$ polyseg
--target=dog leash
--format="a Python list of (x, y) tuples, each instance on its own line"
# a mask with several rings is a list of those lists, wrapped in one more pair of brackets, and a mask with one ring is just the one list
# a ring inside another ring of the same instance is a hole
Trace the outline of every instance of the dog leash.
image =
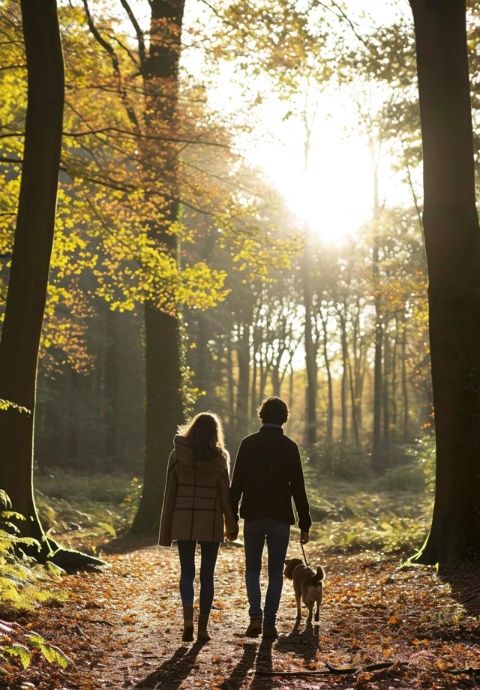
[(303, 558), (306, 566), (309, 567), (309, 565), (306, 556), (303, 543), (300, 543), (303, 555)]

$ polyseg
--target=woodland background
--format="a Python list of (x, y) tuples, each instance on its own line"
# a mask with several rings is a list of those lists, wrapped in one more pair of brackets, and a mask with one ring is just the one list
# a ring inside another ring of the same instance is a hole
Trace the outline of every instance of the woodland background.
[[(4, 674), (18, 673), (41, 655), (61, 666), (67, 662), (54, 630), (34, 639), (26, 630), (46, 606), (67, 606), (62, 569), (98, 563), (127, 532), (131, 549), (156, 535), (166, 464), (176, 426), (193, 413), (210, 408), (221, 416), (232, 457), (242, 437), (257, 429), (256, 408), (266, 395), (283, 396), (292, 411), (286, 432), (300, 444), (315, 524), (312, 537), (325, 555), (342, 554), (345, 583), (359, 575), (350, 554), (365, 552), (386, 571), (418, 552), (429, 532), (435, 489), (435, 413), (441, 470), (437, 472), (436, 515), (448, 519), (450, 532), (443, 548), (434, 529), (424, 561), (475, 560), (480, 550), (475, 492), (480, 479), (475, 465), (479, 370), (476, 363), (476, 243), (466, 239), (479, 223), (471, 220), (469, 186), (478, 167), (478, 121), (479, 25), (475, 3), (452, 2), (452, 19), (443, 6), (425, 20), (423, 0), (410, 3), (416, 16), (417, 56), (423, 21), (437, 37), (466, 22), (470, 83), (473, 149), (459, 145), (464, 125), (448, 128), (448, 114), (464, 101), (451, 85), (459, 82), (454, 55), (462, 45), (461, 31), (436, 44), (444, 62), (444, 130), (472, 166), (461, 166), (439, 146), (437, 180), (426, 135), (438, 132), (419, 111), (415, 35), (409, 3), (393, 3), (380, 11), (373, 3), (266, 0), (238, 3), (72, 0), (57, 4), (65, 71), (64, 107), (53, 252), (49, 260), (48, 243), (25, 245), (27, 276), (44, 263), (45, 283), (14, 279), (15, 238), (22, 221), (21, 177), (26, 168), (27, 63), (25, 55), (27, 2), (1, 1), (0, 15), (0, 315), (24, 338), (10, 341), (6, 325), (0, 347), (0, 414), (2, 513), (0, 553)], [(330, 173), (321, 156), (334, 120), (343, 121), (345, 146), (340, 147), (335, 168), (340, 191), (332, 204), (321, 183)], [(453, 388), (435, 373), (432, 385), (429, 339), (428, 271), (430, 275), (430, 337), (441, 320), (443, 345), (441, 365), (459, 383), (446, 407), (439, 391)], [(298, 184), (265, 165), (265, 145), (296, 152), (283, 166), (298, 169)], [(25, 369), (14, 342), (35, 342), (28, 329), (38, 321), (38, 372), (35, 346)], [(425, 210), (442, 208), (442, 182), (450, 189), (456, 218)], [(463, 623), (469, 640), (475, 625), (465, 611), (444, 623), (451, 632)], [(6, 306), (14, 285), (30, 299), (28, 310)], [(452, 270), (437, 274), (434, 253), (452, 255)], [(395, 631), (403, 621), (391, 601), (385, 624)], [(472, 301), (454, 291), (472, 276)], [(32, 371), (30, 392), (23, 398), (20, 380), (27, 369)], [(132, 570), (151, 566), (152, 550), (133, 563)], [(36, 538), (47, 570), (31, 560)], [(475, 664), (468, 641), (457, 658)], [(458, 263), (454, 237), (463, 242), (465, 264)], [(432, 584), (426, 575), (417, 592), (420, 600)], [(69, 596), (81, 597), (82, 581), (76, 579)], [(28, 670), (12, 687), (29, 687)], [(231, 552), (232, 570), (241, 569), (239, 554)], [(427, 220), (438, 228), (435, 248)], [(447, 430), (445, 409), (458, 426)], [(49, 578), (59, 579), (53, 596)], [(358, 188), (371, 196), (359, 202)], [(52, 13), (56, 2), (42, 0)], [(170, 555), (159, 562), (171, 569)], [(363, 142), (362, 159), (354, 142)], [(410, 639), (427, 639), (409, 630)]]

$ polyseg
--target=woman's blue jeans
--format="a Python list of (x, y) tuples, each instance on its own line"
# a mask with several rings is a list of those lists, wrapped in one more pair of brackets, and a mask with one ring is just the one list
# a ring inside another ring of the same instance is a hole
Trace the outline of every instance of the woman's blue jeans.
[(260, 579), (263, 549), (266, 541), (268, 554), (268, 584), (263, 615), (264, 622), (271, 625), (275, 625), (283, 584), (283, 568), (289, 541), (290, 524), (267, 518), (244, 520), (244, 537), (246, 574), (245, 572), (247, 594), (249, 602), (249, 612), (250, 618), (262, 618)]
[[(214, 595), (214, 573), (220, 542), (200, 542), (201, 554), (200, 581), (200, 594), (199, 601), (201, 614), (209, 614), (211, 609)], [(181, 540), (177, 542), (180, 562), (181, 566), (180, 587), (180, 592), (183, 606), (193, 606), (194, 596), (195, 561), (196, 541), (190, 540)]]

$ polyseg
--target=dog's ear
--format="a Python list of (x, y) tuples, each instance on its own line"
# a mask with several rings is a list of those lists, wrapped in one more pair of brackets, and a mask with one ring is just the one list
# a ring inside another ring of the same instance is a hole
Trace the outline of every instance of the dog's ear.
[(288, 565), (290, 560), (291, 559), (286, 559), (284, 562), (285, 565)]

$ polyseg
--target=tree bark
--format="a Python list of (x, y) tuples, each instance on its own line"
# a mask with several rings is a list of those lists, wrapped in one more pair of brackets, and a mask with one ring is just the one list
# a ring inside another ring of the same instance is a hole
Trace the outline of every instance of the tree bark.
[[(379, 281), (379, 241), (377, 224), (378, 222), (378, 199), (375, 203), (374, 222), (374, 239), (372, 267), (373, 275), (375, 318), (374, 351), (373, 422), (372, 457), (372, 466), (375, 471), (382, 472), (384, 468), (384, 464), (382, 442), (382, 431), (381, 427), (382, 419), (382, 392), (383, 382), (382, 361), (383, 339), (383, 325), (381, 311), (381, 301)], [(375, 196), (377, 200), (377, 192)]]
[[(158, 304), (147, 302), (145, 308), (146, 413), (145, 466), (143, 490), (141, 500), (131, 528), (132, 533), (146, 534), (155, 532), (158, 528), (168, 459), (177, 427), (184, 418), (180, 316), (174, 304), (169, 311), (160, 309)], [(158, 133), (157, 127), (167, 125), (170, 132), (175, 128), (178, 97), (179, 59), (180, 61), (183, 18), (185, 0), (150, 0), (151, 16), (149, 55), (142, 66), (147, 105), (145, 116), (148, 132), (152, 134)], [(168, 231), (178, 215), (178, 151), (174, 144), (166, 144), (161, 152), (164, 160), (165, 178), (168, 182), (168, 198), (165, 202), (163, 222), (151, 226), (150, 234), (159, 246), (166, 247), (173, 258), (178, 258), (178, 244), (176, 236)]]
[(322, 324), (323, 340), (322, 338), (323, 348), (323, 352), (327, 377), (328, 402), (327, 409), (326, 432), (327, 467), (331, 470), (331, 456), (333, 441), (334, 398), (333, 393), (333, 382), (330, 362), (330, 358), (328, 352), (328, 341), (327, 320), (320, 310), (320, 316)]
[(409, 422), (409, 395), (407, 373), (407, 321), (405, 312), (402, 317), (401, 353), (401, 377), (402, 397), (403, 403), (402, 416), (403, 420), (402, 427), (403, 442), (408, 443), (410, 439)]
[(54, 233), (64, 102), (64, 66), (55, 0), (21, 0), (21, 7), (28, 79), (28, 92), (22, 172), (15, 236), (0, 349), (0, 397), (27, 408), (31, 413), (19, 413), (14, 407), (0, 414), (0, 445), (2, 456), (0, 468), (0, 487), (8, 493), (14, 510), (23, 514), (28, 519), (20, 525), (24, 534), (39, 539), (41, 548), (35, 555), (41, 560), (50, 559), (67, 568), (102, 564), (99, 559), (63, 549), (45, 536), (36, 509), (33, 490), (33, 464), (36, 388), (39, 347), (47, 293), (50, 262)]
[(341, 341), (342, 361), (341, 395), (341, 442), (344, 447), (347, 441), (347, 432), (348, 434), (347, 423), (348, 416), (347, 401), (348, 375), (348, 365), (347, 338), (345, 318), (344, 314), (339, 312), (340, 329)]
[(119, 386), (119, 376), (118, 353), (116, 321), (117, 315), (107, 308), (105, 310), (105, 329), (106, 343), (104, 351), (104, 377), (105, 421), (105, 457), (112, 459), (117, 459), (118, 450), (117, 439), (118, 400)]
[(383, 464), (386, 464), (390, 456), (390, 427), (391, 423), (390, 416), (390, 394), (391, 372), (391, 342), (389, 333), (385, 327), (383, 338), (383, 366), (382, 389), (382, 404), (383, 434), (382, 442), (383, 450)]
[(49, 270), (54, 234), (57, 191), (61, 144), (64, 97), (64, 68), (55, 0), (22, 0), (21, 5), (28, 75), (28, 94), (22, 174), (12, 261), (10, 272), (5, 316), (0, 345), (0, 397), (30, 409), (30, 414), (21, 414), (13, 409), (0, 414), (0, 437), (2, 461), (0, 468), (0, 485), (10, 496), (14, 509), (28, 517), (24, 530), (31, 536), (42, 539), (43, 533), (35, 508), (32, 482), (33, 438), (38, 352), (47, 293)]
[(238, 378), (236, 410), (237, 424), (236, 432), (238, 440), (247, 434), (249, 427), (249, 407), (250, 373), (250, 324), (246, 322), (239, 326), (237, 349)]
[(424, 208), (423, 219), (429, 279), (429, 323), (437, 458), (435, 503), (431, 528), (427, 541), (414, 561), (431, 564), (480, 559), (480, 325), (480, 231), (475, 201), (473, 142), (468, 67), (465, 0), (410, 0), (415, 26), (424, 165)]
[(312, 327), (312, 299), (310, 253), (311, 249), (308, 239), (308, 230), (306, 233), (303, 269), (303, 289), (305, 316), (304, 333), (305, 358), (307, 379), (306, 398), (306, 426), (305, 430), (306, 442), (308, 446), (313, 446), (316, 441), (317, 413), (316, 407), (317, 387), (317, 373), (316, 352), (313, 340)]

